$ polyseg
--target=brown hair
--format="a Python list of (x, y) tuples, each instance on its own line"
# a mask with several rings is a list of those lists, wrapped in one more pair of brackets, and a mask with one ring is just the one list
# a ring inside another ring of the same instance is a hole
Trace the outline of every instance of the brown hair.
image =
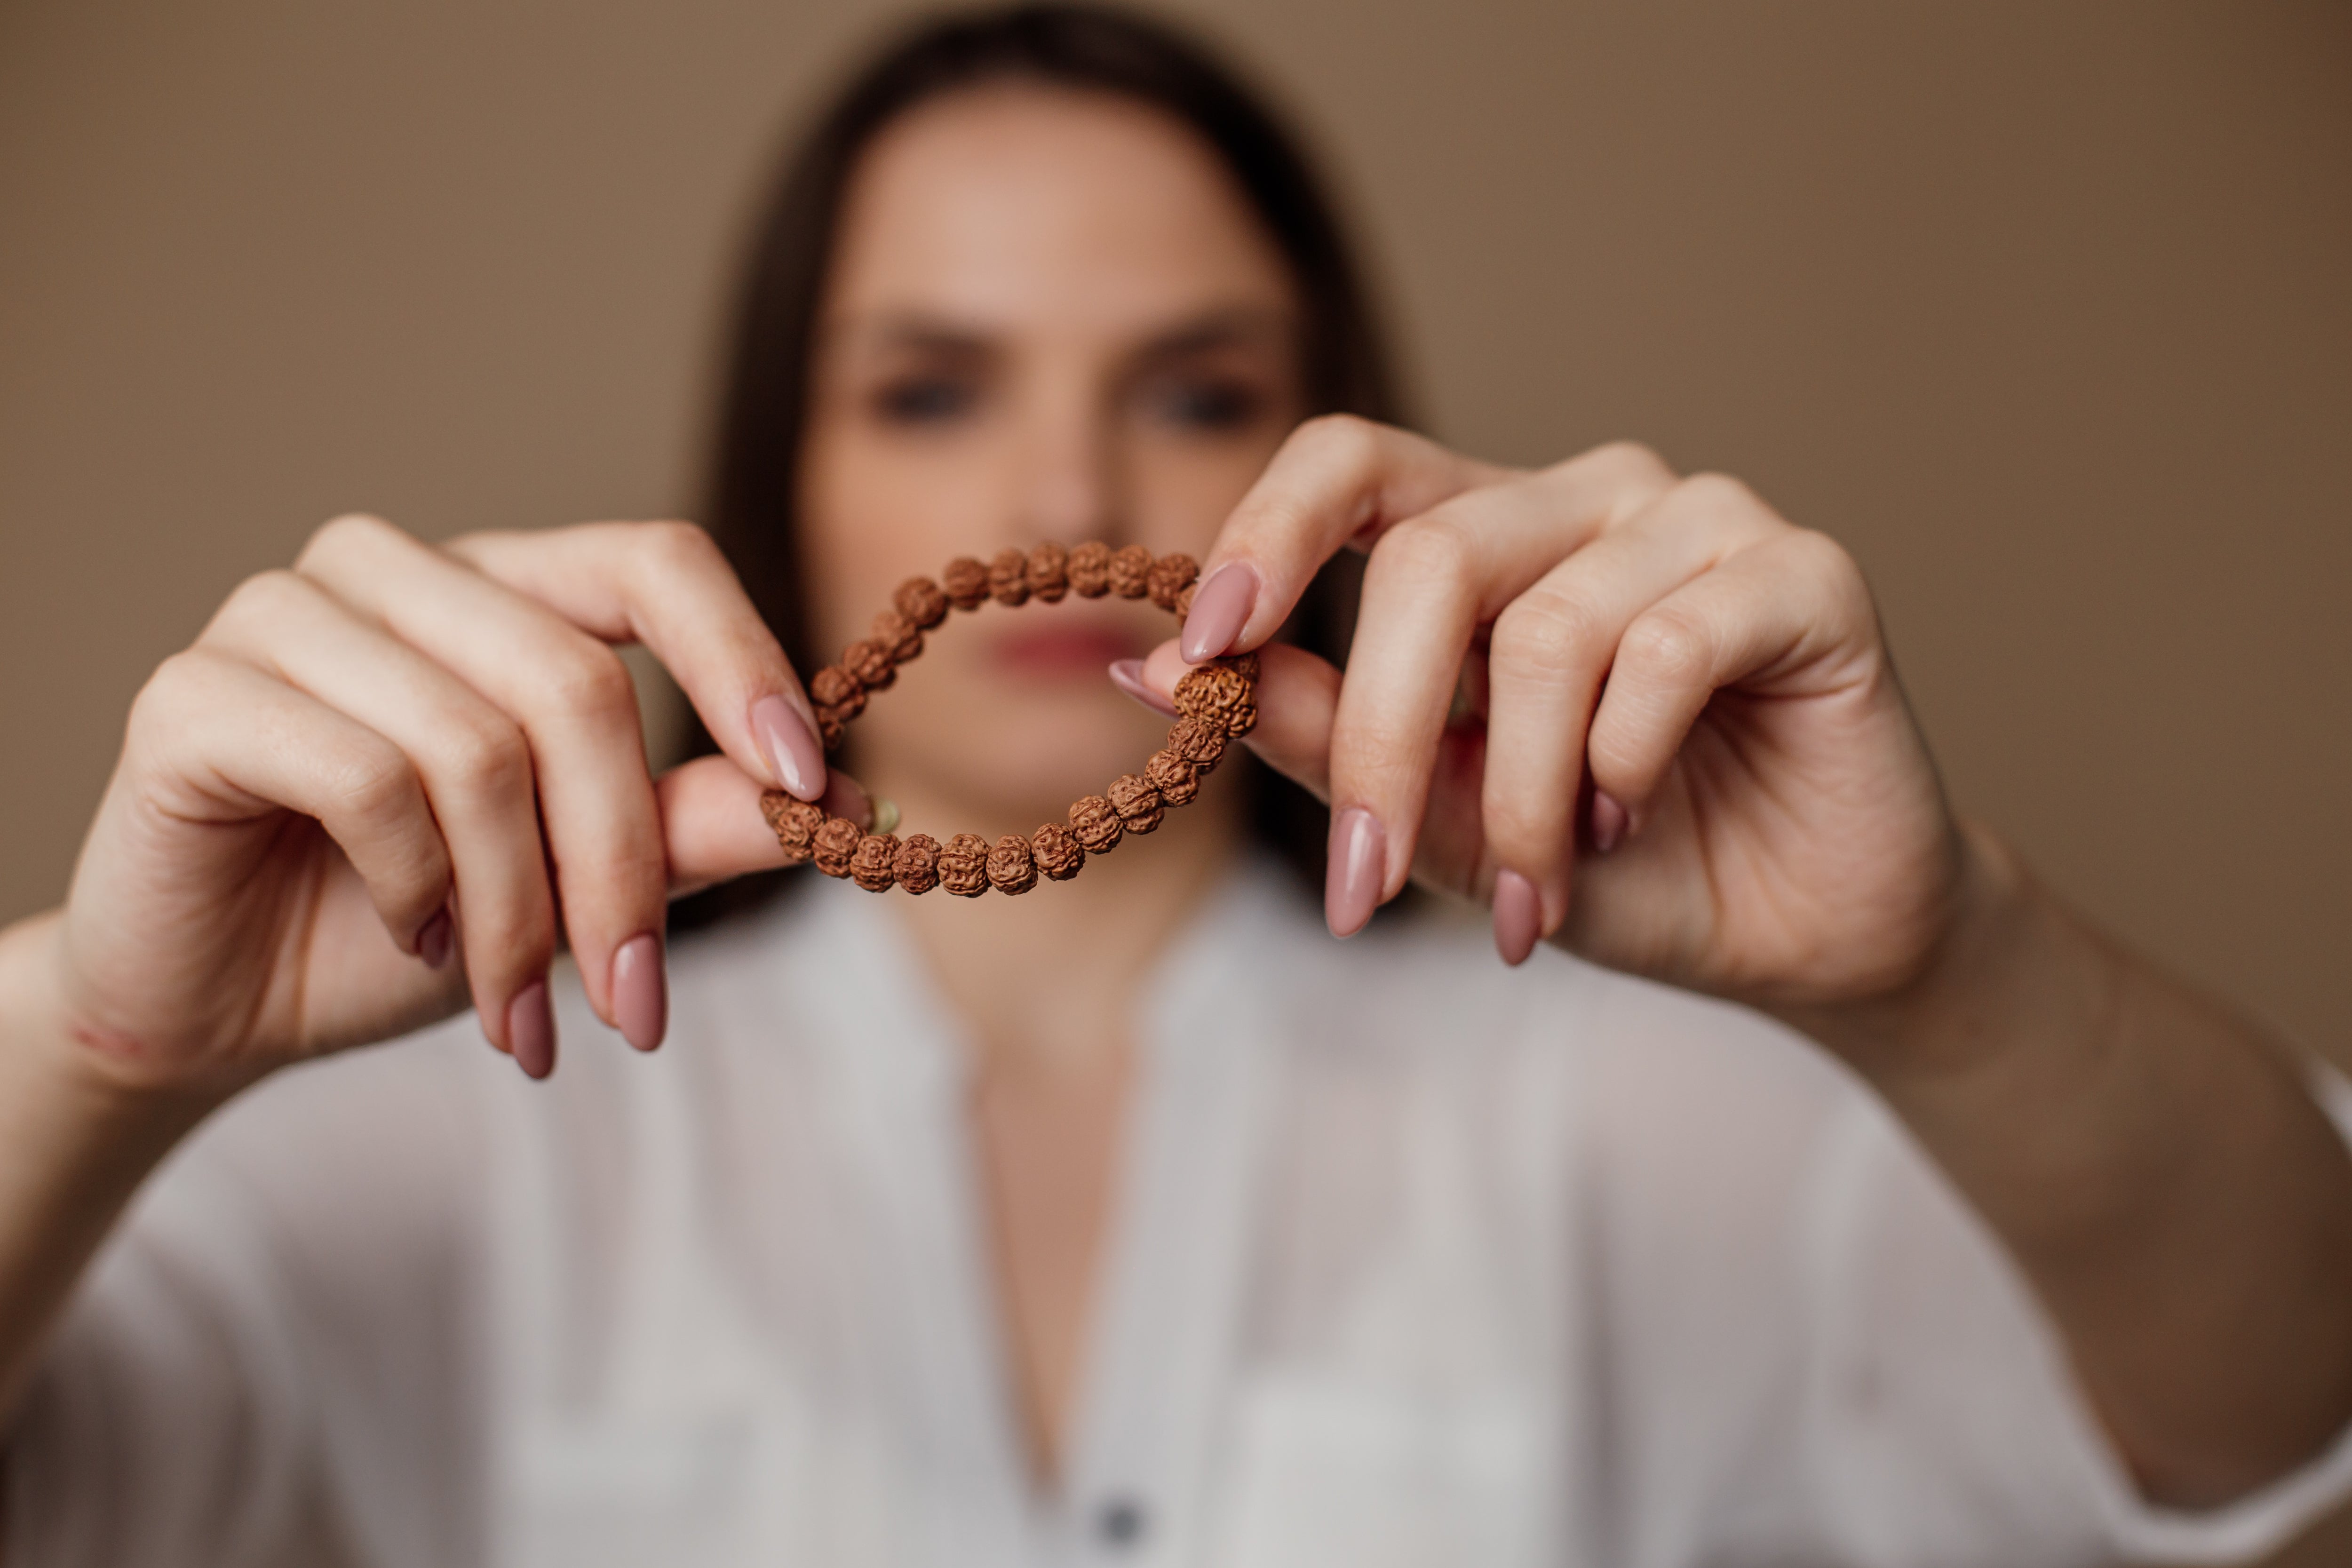
[[(863, 153), (881, 131), (912, 109), (945, 94), (996, 83), (1026, 81), (1118, 95), (1161, 110), (1194, 132), (1216, 155), (1290, 266), (1302, 304), (1301, 363), (1307, 414), (1347, 412), (1394, 422), (1400, 415), (1381, 338), (1331, 205), (1291, 134), (1228, 67), (1167, 26), (1103, 6), (1051, 3), (961, 14), (919, 23), (879, 49), (796, 142), (757, 229), (736, 315), (704, 518), (797, 668), (808, 673), (824, 661), (811, 642), (795, 512), (814, 332), (844, 196)], [(1325, 838), (1322, 808), (1296, 786), (1261, 768), (1252, 771), (1254, 831), (1319, 886)], [(1283, 636), (1339, 662), (1352, 618), (1357, 561), (1343, 555), (1306, 595)], [(739, 883), (679, 915), (686, 924), (762, 897), (782, 872)]]

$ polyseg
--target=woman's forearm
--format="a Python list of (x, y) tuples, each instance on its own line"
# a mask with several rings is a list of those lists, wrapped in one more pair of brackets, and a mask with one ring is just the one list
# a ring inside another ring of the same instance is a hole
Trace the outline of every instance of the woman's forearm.
[(47, 1329), (98, 1247), (142, 1181), (181, 1137), (218, 1103), (219, 1095), (137, 1089), (111, 1081), (68, 1031), (55, 984), (55, 917), (44, 916), (0, 931), (0, 1422), (12, 1410)]
[(2081, 1381), (2147, 1493), (2157, 1500), (2194, 1506), (2223, 1500), (2286, 1472), (2352, 1420), (2352, 1159), (2289, 1052), (2254, 1027), (2116, 948), (2049, 896), (1990, 836), (1972, 832), (1953, 934), (1927, 973), (1901, 995), (1863, 1006), (1789, 1013), (1789, 1020), (1838, 1050), (1870, 1079), (2007, 1243), (2066, 1338)]

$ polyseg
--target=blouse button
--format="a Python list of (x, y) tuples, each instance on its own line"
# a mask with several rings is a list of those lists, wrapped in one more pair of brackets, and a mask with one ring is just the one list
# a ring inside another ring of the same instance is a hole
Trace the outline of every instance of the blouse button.
[(1145, 1533), (1148, 1521), (1145, 1509), (1139, 1500), (1129, 1497), (1112, 1497), (1099, 1504), (1096, 1516), (1096, 1532), (1106, 1544), (1127, 1550), (1139, 1544)]

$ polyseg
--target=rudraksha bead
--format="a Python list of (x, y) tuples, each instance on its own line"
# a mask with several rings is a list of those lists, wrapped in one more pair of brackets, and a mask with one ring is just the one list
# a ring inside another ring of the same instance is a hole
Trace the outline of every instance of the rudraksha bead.
[(1027, 554), (1016, 547), (1008, 547), (994, 557), (989, 565), (989, 584), (991, 595), (1000, 604), (1012, 608), (1024, 604), (1031, 592), (1026, 574)]
[(1051, 880), (1065, 881), (1076, 876), (1085, 864), (1086, 851), (1071, 830), (1061, 823), (1047, 823), (1035, 829), (1029, 840), (1032, 858), (1037, 870)]
[(848, 717), (839, 707), (820, 705), (815, 710), (818, 724), (818, 732), (824, 749), (829, 752), (838, 750), (845, 739)]
[(1256, 715), (1253, 684), (1237, 669), (1218, 660), (1191, 669), (1179, 679), (1174, 690), (1174, 704), (1181, 714), (1221, 726), (1228, 735), (1237, 736), (1246, 733), (1255, 724)]
[(813, 853), (814, 834), (825, 819), (822, 808), (779, 791), (763, 792), (761, 804), (765, 816), (790, 864), (806, 864)]
[(1198, 565), (1191, 556), (1179, 552), (1162, 556), (1153, 563), (1147, 574), (1147, 591), (1153, 603), (1164, 610), (1174, 612), (1178, 595), (1193, 584), (1198, 575)]
[(1118, 813), (1126, 833), (1146, 835), (1154, 830), (1164, 818), (1164, 805), (1159, 790), (1143, 777), (1136, 774), (1126, 774), (1114, 781), (1106, 791), (1108, 800)]
[(916, 833), (899, 842), (894, 865), (897, 884), (909, 893), (919, 895), (932, 889), (940, 882), (940, 863), (942, 849), (939, 842), (928, 834)]
[(1070, 830), (1085, 851), (1090, 855), (1107, 854), (1117, 846), (1125, 829), (1120, 816), (1109, 798), (1097, 795), (1082, 797), (1069, 807), (1068, 816)]
[(887, 647), (872, 638), (851, 642), (844, 650), (841, 664), (866, 691), (877, 691), (887, 689), (895, 681), (895, 662)]
[(1031, 593), (1042, 603), (1059, 603), (1066, 595), (1070, 586), (1067, 574), (1068, 551), (1057, 542), (1047, 542), (1038, 544), (1030, 551), (1026, 560), (1025, 575)]
[(867, 834), (861, 838), (852, 858), (849, 873), (858, 886), (871, 892), (887, 891), (896, 881), (896, 858), (900, 847), (899, 840), (893, 835)]
[(821, 668), (810, 679), (807, 689), (813, 703), (819, 707), (831, 707), (845, 710), (845, 717), (854, 717), (864, 709), (865, 688), (855, 675), (840, 665)]
[(861, 828), (845, 818), (828, 816), (814, 836), (812, 858), (819, 870), (829, 877), (843, 878), (848, 876), (858, 847), (866, 836)]
[(870, 640), (883, 647), (895, 665), (908, 662), (919, 657), (925, 647), (921, 630), (913, 620), (899, 610), (893, 608), (878, 613), (869, 633)]
[(1131, 599), (1143, 597), (1148, 591), (1148, 575), (1154, 563), (1150, 552), (1139, 544), (1120, 548), (1110, 558), (1108, 578), (1109, 591), (1121, 597)]
[(1180, 627), (1188, 619), (1200, 585), (1199, 581), (1188, 584), (1176, 597), (1172, 608)]
[(1089, 541), (1080, 544), (1070, 552), (1066, 570), (1070, 588), (1081, 597), (1090, 599), (1102, 596), (1109, 588), (1111, 552), (1108, 546), (1100, 541)]
[(950, 607), (950, 600), (945, 591), (930, 578), (918, 576), (902, 583), (893, 595), (893, 606), (919, 630), (928, 630), (940, 625), (945, 618)]
[(940, 579), (945, 595), (954, 608), (966, 611), (975, 610), (990, 597), (990, 574), (988, 565), (973, 557), (962, 556), (950, 561), (943, 572)]
[(1167, 750), (1154, 752), (1147, 762), (1144, 777), (1153, 787), (1167, 805), (1180, 807), (1190, 803), (1199, 792), (1201, 773), (1198, 765)]
[(1188, 717), (1181, 720), (1170, 731), (1165, 745), (1167, 751), (1193, 763), (1203, 773), (1211, 771), (1223, 753), (1227, 743), (1227, 732), (1222, 723)]
[(999, 891), (1009, 896), (1025, 893), (1036, 885), (1037, 869), (1029, 841), (1018, 836), (1007, 835), (1000, 837), (987, 855), (986, 868), (989, 883)]
[(989, 846), (982, 837), (969, 832), (953, 835), (939, 854), (938, 866), (940, 886), (952, 895), (968, 898), (980, 896), (989, 890), (991, 884), (988, 873)]

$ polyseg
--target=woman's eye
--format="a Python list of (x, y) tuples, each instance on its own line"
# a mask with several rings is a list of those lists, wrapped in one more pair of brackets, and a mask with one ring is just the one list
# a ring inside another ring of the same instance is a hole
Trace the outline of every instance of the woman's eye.
[(977, 401), (977, 390), (967, 381), (940, 376), (922, 376), (896, 381), (884, 385), (876, 395), (877, 412), (887, 421), (897, 424), (929, 425), (950, 420), (967, 413)]
[(1184, 428), (1204, 431), (1223, 431), (1247, 427), (1258, 418), (1265, 402), (1255, 388), (1242, 382), (1212, 380), (1173, 383), (1155, 390), (1150, 399), (1159, 416)]

